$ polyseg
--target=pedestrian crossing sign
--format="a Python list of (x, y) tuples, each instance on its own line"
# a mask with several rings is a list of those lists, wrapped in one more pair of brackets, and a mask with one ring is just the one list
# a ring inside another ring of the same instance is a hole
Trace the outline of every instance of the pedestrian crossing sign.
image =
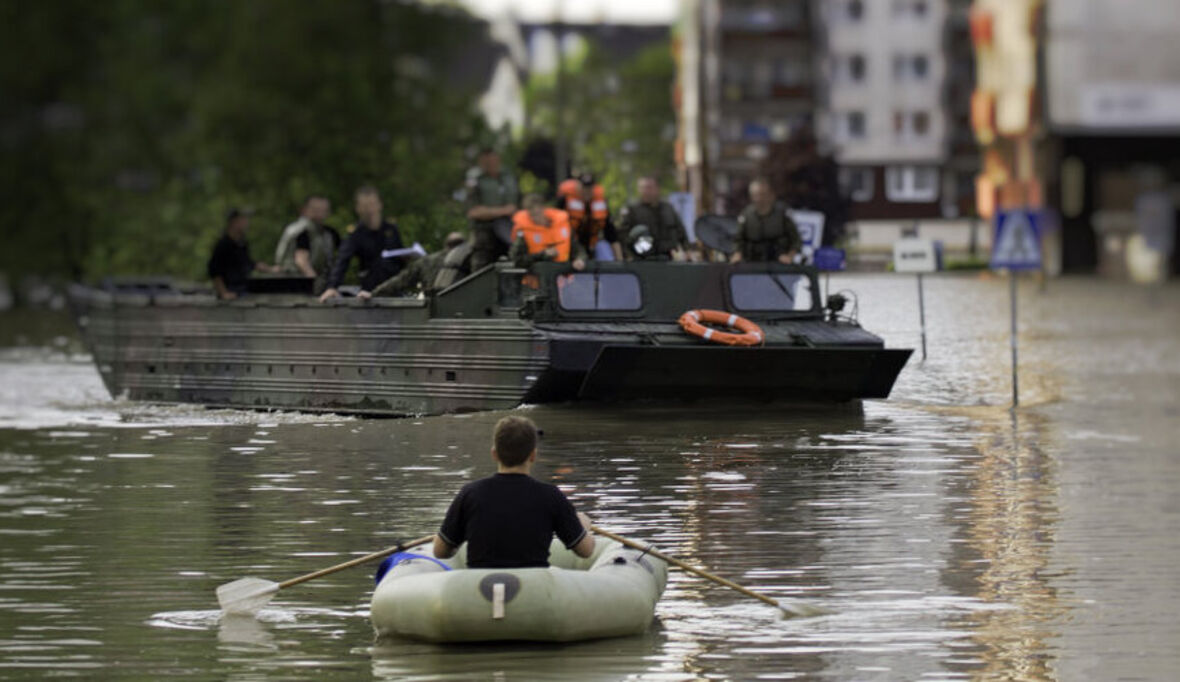
[(991, 269), (1028, 270), (1035, 270), (1042, 268), (1041, 239), (1041, 224), (1040, 215), (1036, 212), (1023, 210), (997, 212), (990, 264)]

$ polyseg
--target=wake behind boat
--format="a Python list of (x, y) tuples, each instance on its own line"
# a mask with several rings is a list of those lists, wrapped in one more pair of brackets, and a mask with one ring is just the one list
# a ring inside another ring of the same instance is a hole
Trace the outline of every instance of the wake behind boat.
[[(738, 397), (761, 400), (834, 401), (887, 397), (911, 349), (885, 349), (883, 341), (821, 300), (816, 269), (775, 263), (740, 264), (636, 262), (592, 262), (584, 272), (574, 272), (565, 264), (538, 263), (529, 274), (502, 262), (485, 267), (429, 298), (351, 299), (323, 305), (302, 294), (260, 293), (222, 303), (206, 290), (184, 289), (166, 280), (71, 287), (69, 300), (110, 394), (145, 401), (198, 403), (213, 406), (399, 415), (448, 413), (511, 408), (520, 404), (588, 400)], [(726, 346), (686, 333), (677, 322), (685, 312), (702, 309), (724, 311), (746, 319), (760, 329), (756, 346)]]

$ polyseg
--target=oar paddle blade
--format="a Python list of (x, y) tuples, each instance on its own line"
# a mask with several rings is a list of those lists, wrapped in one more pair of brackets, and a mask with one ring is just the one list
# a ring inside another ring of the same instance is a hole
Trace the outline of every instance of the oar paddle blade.
[(222, 612), (227, 614), (252, 615), (269, 602), (277, 592), (279, 588), (278, 584), (264, 579), (247, 577), (221, 585), (215, 590)]

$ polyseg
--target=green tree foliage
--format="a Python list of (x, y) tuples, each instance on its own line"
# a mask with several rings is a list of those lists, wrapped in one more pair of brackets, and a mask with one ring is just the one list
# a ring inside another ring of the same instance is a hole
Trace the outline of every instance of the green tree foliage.
[(468, 165), (465, 144), (483, 133), (481, 121), (472, 112), (472, 94), (447, 85), (448, 57), (473, 36), (477, 26), (461, 14), (382, 0), (103, 0), (18, 0), (0, 4), (0, 174), (9, 199), (0, 204), (6, 248), (0, 251), (0, 271), (56, 273), (91, 277), (114, 273), (162, 273), (198, 277), (231, 205), (257, 208), (250, 235), (255, 257), (269, 261), (278, 235), (308, 193), (325, 193), (334, 203), (333, 225), (352, 223), (351, 193), (360, 184), (373, 183), (382, 191), (387, 212), (399, 219), (405, 236), (433, 247), (447, 231), (464, 226), (459, 208), (450, 198)]
[[(633, 58), (620, 64), (592, 41), (588, 41), (582, 53), (566, 57), (564, 85), (564, 138), (574, 172), (590, 171), (596, 175), (612, 205), (618, 207), (634, 194), (635, 181), (642, 175), (654, 174), (667, 191), (675, 188), (674, 158), (675, 120), (671, 94), (675, 78), (675, 66), (669, 43), (663, 42), (647, 47)], [(532, 77), (526, 87), (526, 106), (529, 111), (530, 135), (555, 138), (559, 129), (557, 80), (555, 73)]]

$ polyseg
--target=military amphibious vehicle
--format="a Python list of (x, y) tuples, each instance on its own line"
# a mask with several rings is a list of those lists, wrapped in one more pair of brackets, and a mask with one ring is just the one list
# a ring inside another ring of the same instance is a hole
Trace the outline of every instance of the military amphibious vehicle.
[[(769, 264), (594, 262), (578, 273), (567, 265), (542, 263), (527, 273), (503, 262), (487, 266), (428, 298), (341, 299), (323, 305), (307, 294), (257, 293), (230, 302), (217, 301), (209, 290), (183, 287), (167, 280), (109, 283), (102, 287), (73, 286), (69, 298), (105, 385), (112, 395), (147, 401), (196, 403), (217, 406), (394, 415), (435, 414), (510, 408), (526, 403), (629, 399), (749, 398), (758, 400), (837, 401), (887, 397), (912, 349), (885, 349), (882, 339), (822, 304), (816, 271), (810, 267)], [(696, 309), (722, 310), (742, 316), (762, 328), (757, 346), (726, 346), (686, 333), (677, 322), (684, 312)]]

